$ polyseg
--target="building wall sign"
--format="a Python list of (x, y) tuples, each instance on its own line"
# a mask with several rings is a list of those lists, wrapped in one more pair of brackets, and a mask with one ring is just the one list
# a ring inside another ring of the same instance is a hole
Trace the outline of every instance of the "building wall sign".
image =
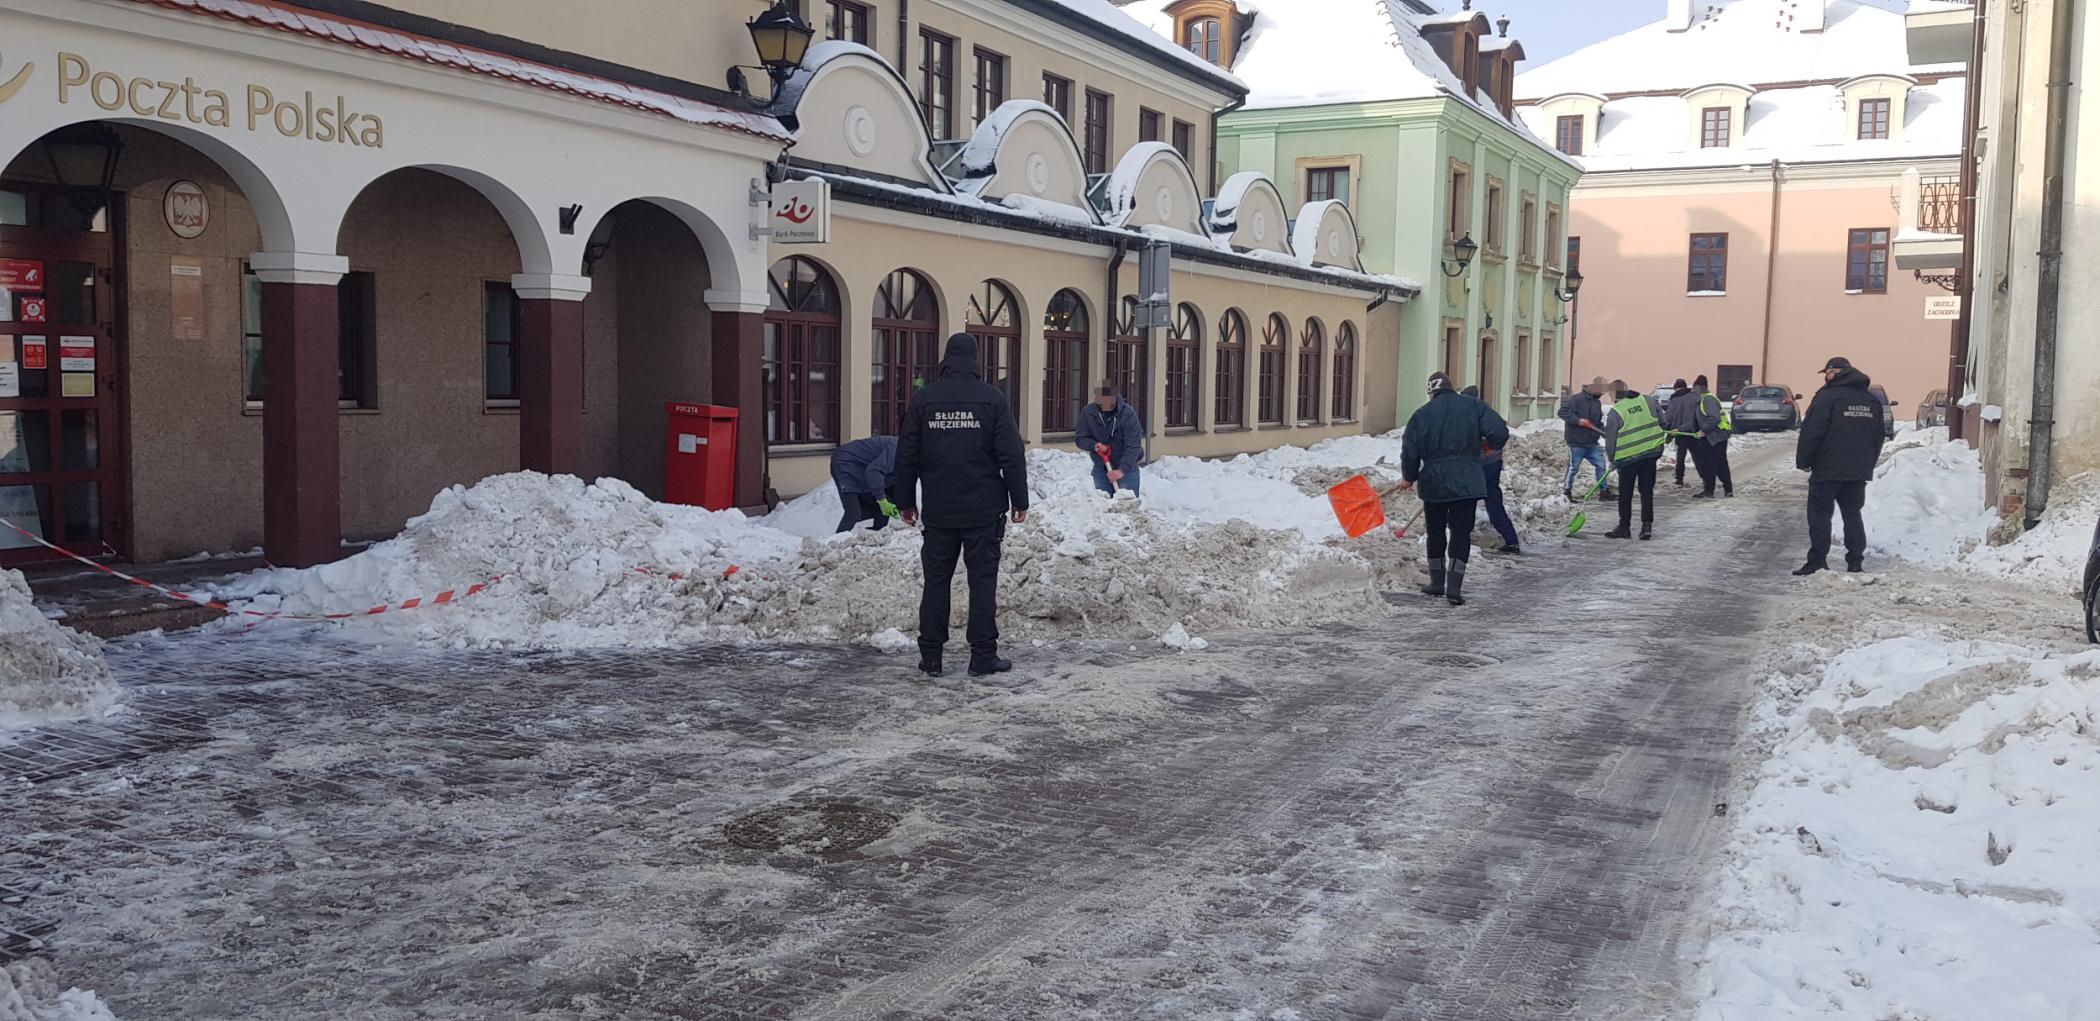
[(240, 125), (250, 132), (274, 130), (283, 137), (377, 149), (384, 146), (384, 123), (379, 116), (355, 111), (342, 94), (320, 100), (308, 89), (297, 101), (289, 98), (280, 101), (272, 89), (250, 82), (242, 89), (238, 120), (231, 96), (226, 91), (201, 87), (194, 78), (185, 77), (180, 83), (144, 77), (127, 77), (108, 70), (96, 70), (85, 56), (61, 51), (57, 56), (57, 95), (61, 105), (84, 99), (109, 112), (224, 129)]
[(829, 182), (818, 178), (775, 183), (772, 187), (772, 226), (771, 241), (776, 244), (805, 244), (824, 243), (829, 240), (831, 210)]
[(1957, 296), (1929, 296), (1925, 297), (1924, 320), (1954, 320), (1959, 318), (1961, 310), (1961, 297)]
[(187, 240), (196, 239), (205, 233), (209, 224), (209, 202), (203, 190), (194, 181), (180, 180), (170, 185), (164, 196), (163, 209), (165, 223), (177, 237)]

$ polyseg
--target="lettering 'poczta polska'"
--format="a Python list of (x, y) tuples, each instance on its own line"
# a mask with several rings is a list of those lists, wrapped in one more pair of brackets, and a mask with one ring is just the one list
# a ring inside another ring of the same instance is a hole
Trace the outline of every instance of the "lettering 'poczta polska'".
[[(110, 71), (96, 71), (84, 56), (63, 52), (58, 54), (58, 99), (63, 105), (72, 102), (76, 91), (83, 92), (95, 105), (108, 112), (128, 112), (137, 116), (219, 128), (233, 127), (231, 98), (226, 91), (201, 87), (191, 76), (178, 82), (141, 77), (126, 78)], [(342, 94), (318, 103), (313, 91), (305, 91), (299, 101), (281, 100), (266, 86), (250, 83), (244, 87), (244, 125), (251, 133), (271, 127), (284, 137), (378, 149), (384, 146), (384, 125), (380, 117), (352, 110)]]

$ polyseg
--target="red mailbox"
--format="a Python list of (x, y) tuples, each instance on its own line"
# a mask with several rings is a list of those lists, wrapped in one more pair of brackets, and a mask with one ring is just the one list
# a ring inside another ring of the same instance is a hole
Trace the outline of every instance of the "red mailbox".
[(701, 506), (715, 511), (733, 508), (739, 412), (737, 408), (669, 401), (666, 406), (668, 423), (665, 486), (665, 502)]

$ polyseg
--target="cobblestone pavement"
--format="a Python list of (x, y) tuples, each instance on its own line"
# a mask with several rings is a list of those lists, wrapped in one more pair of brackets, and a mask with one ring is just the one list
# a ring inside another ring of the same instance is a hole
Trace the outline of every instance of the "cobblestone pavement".
[[(1200, 655), (1094, 644), (1019, 650), (1023, 668), (994, 684), (919, 681), (906, 660), (846, 648), (700, 649), (624, 654), (499, 654), (363, 644), (324, 629), (221, 633), (113, 645), (131, 708), (120, 717), (0, 738), (0, 955), (48, 954), (67, 981), (98, 990), (126, 1019), (152, 1018), (1454, 1019), (1653, 1018), (1674, 1009), (1683, 954), (1702, 938), (1687, 908), (1726, 820), (1717, 814), (1762, 615), (1784, 592), (1795, 510), (1773, 493), (1707, 504), (1666, 487), (1660, 538), (1644, 544), (1584, 537), (1475, 574), (1472, 605), (1458, 611), (1409, 594), (1385, 618), (1308, 632), (1221, 635)], [(761, 810), (827, 803), (867, 806), (897, 817), (892, 833), (854, 852), (754, 851), (725, 839), (725, 824)], [(1651, 597), (1629, 610), (1607, 596), (1632, 590)]]

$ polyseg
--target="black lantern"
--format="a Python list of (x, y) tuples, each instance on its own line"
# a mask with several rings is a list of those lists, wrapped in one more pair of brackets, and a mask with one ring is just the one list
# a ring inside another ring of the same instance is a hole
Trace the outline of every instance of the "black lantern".
[(1447, 277), (1456, 277), (1466, 272), (1478, 250), (1478, 245), (1466, 234), (1453, 244), (1453, 251), (1457, 264), (1457, 269), (1452, 269), (1447, 260), (1442, 270)]
[(1571, 302), (1575, 300), (1583, 283), (1583, 278), (1579, 271), (1571, 268), (1566, 275), (1564, 286), (1556, 291), (1556, 297), (1563, 302)]
[(114, 181), (123, 141), (114, 128), (98, 123), (81, 123), (57, 130), (45, 136), (44, 145), (56, 179), (70, 192), (74, 203), (86, 217), (91, 218), (106, 206)]
[(760, 62), (774, 83), (775, 91), (801, 63), (815, 31), (801, 18), (788, 0), (778, 0), (774, 6), (746, 24)]

